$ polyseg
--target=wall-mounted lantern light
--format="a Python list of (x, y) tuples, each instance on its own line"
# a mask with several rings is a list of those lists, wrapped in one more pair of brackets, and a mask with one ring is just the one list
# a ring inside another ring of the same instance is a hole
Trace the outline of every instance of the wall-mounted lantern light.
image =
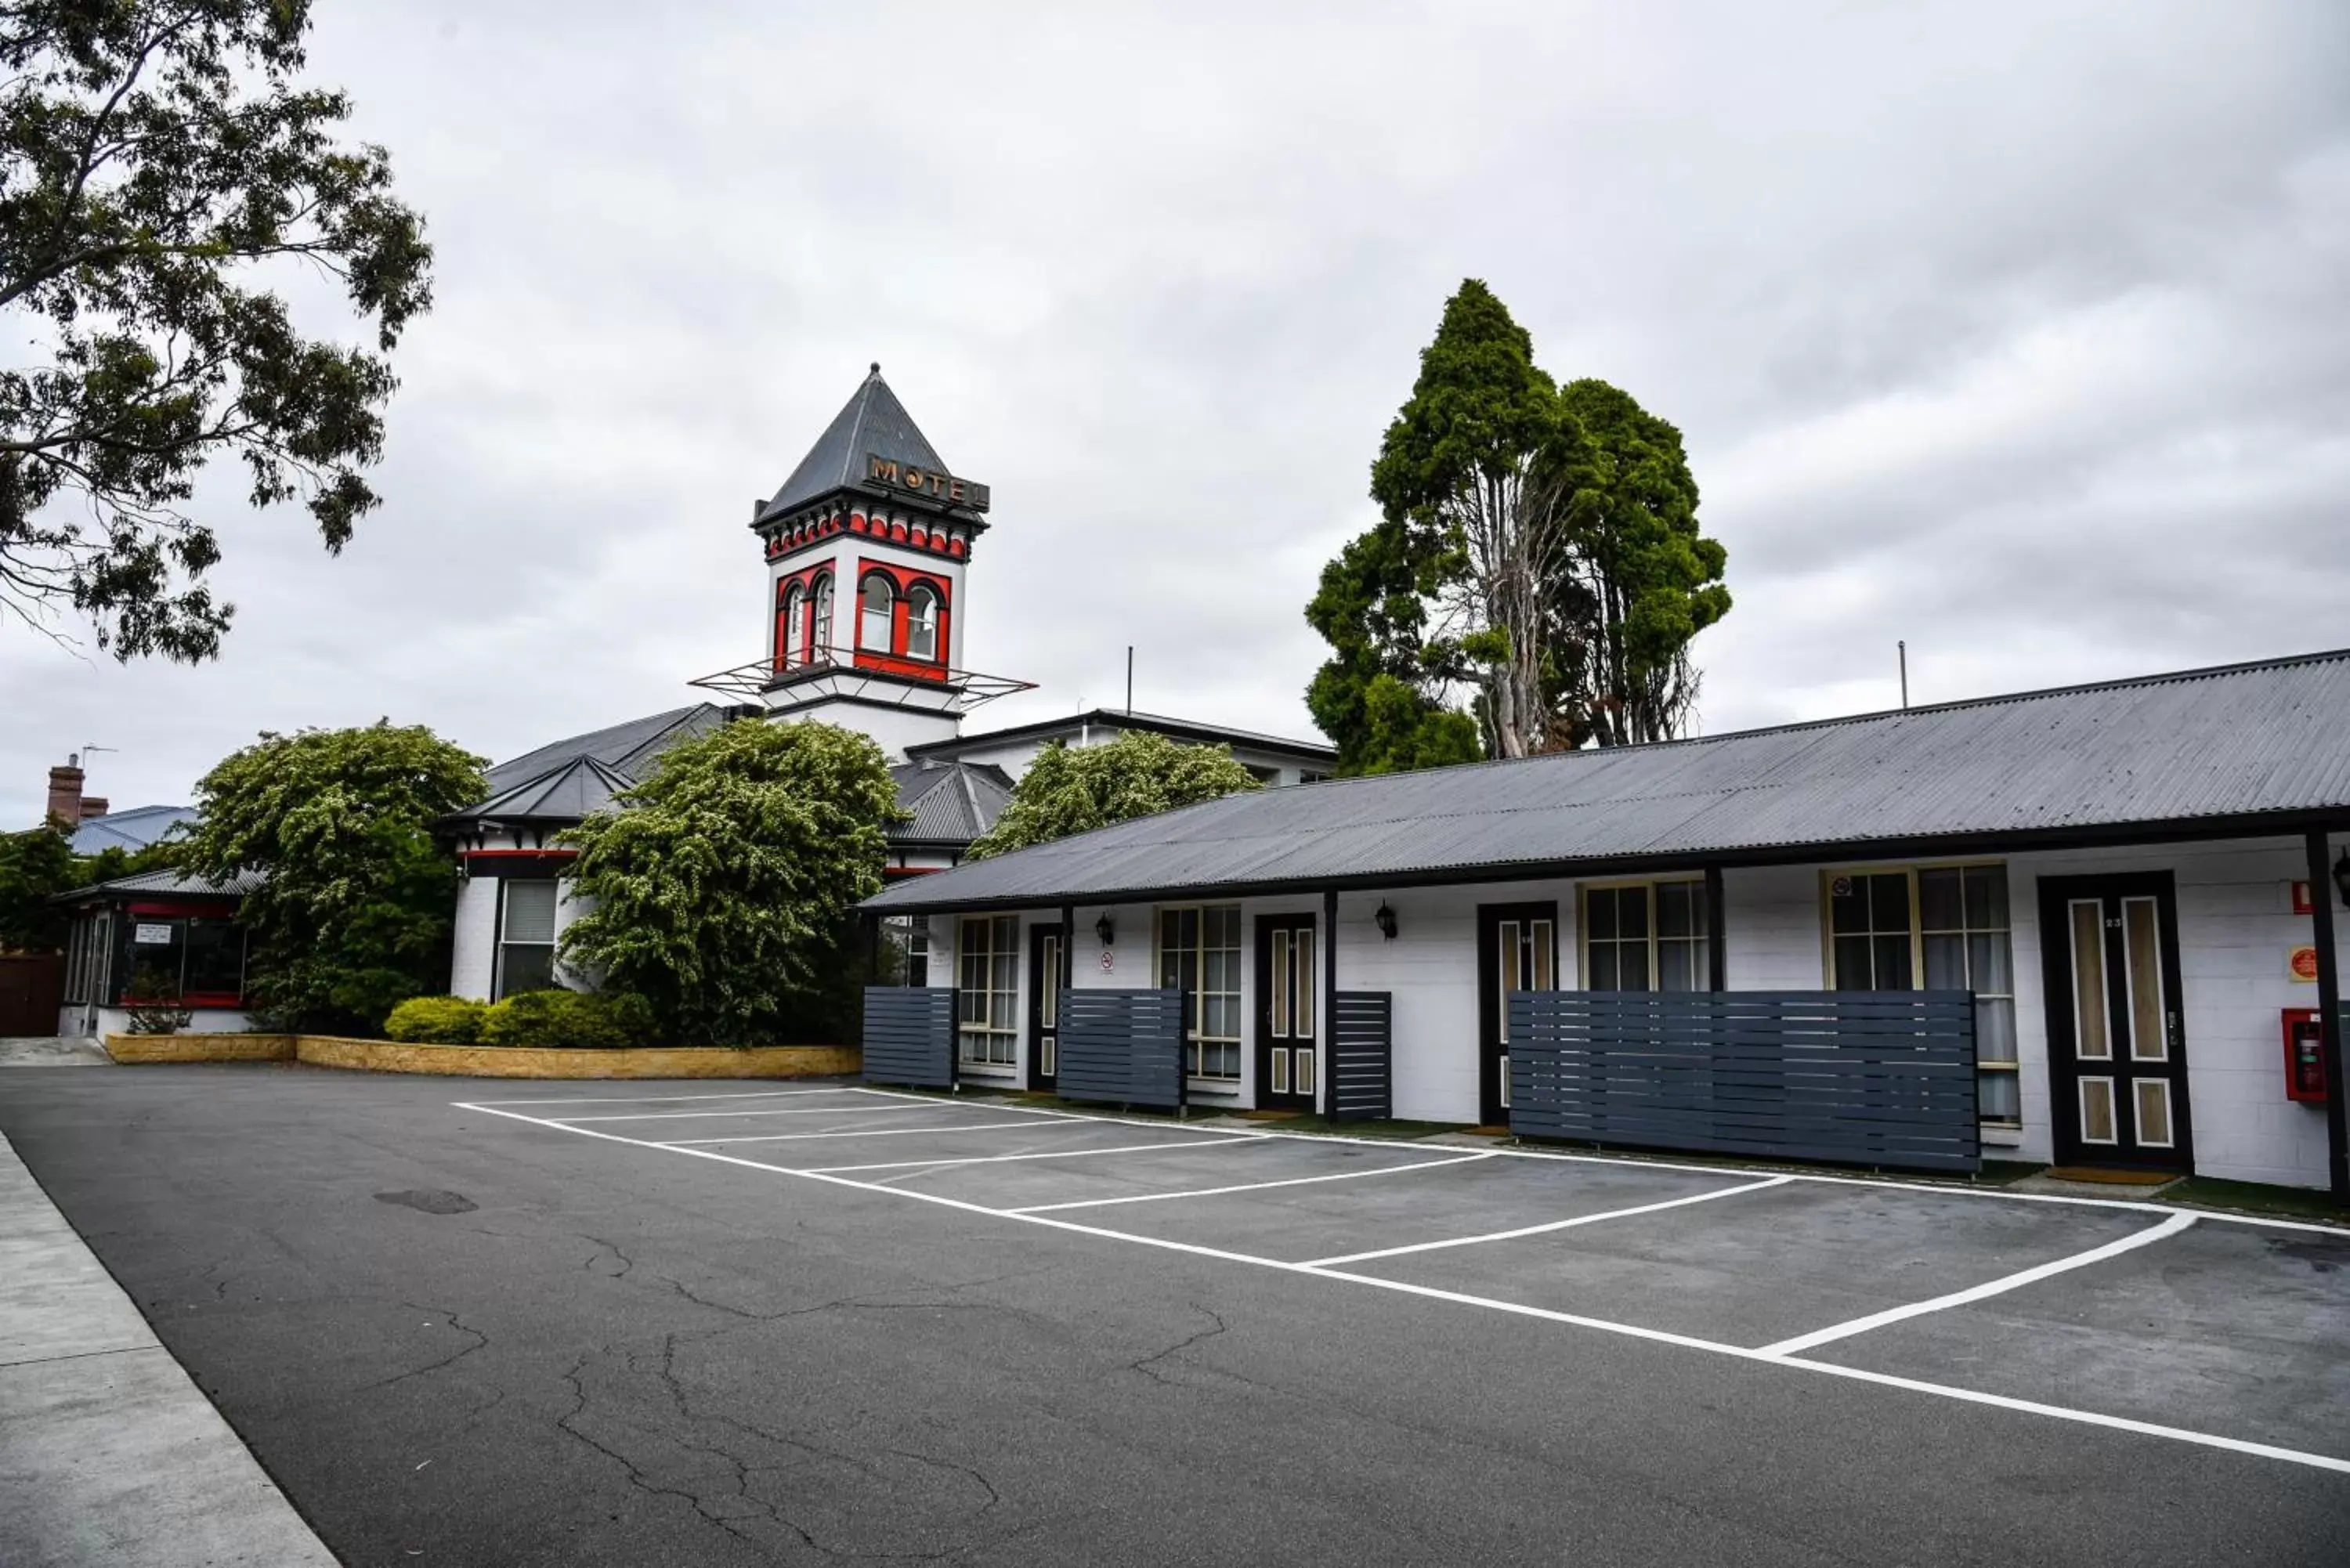
[(1398, 933), (1398, 918), (1392, 909), (1383, 900), (1375, 914), (1375, 921), (1384, 939), (1393, 940)]
[(2345, 906), (2350, 908), (2350, 847), (2342, 852), (2333, 869), (2334, 878)]
[(1107, 911), (1101, 914), (1095, 924), (1095, 929), (1102, 948), (1111, 948), (1114, 944), (1116, 929), (1113, 918)]

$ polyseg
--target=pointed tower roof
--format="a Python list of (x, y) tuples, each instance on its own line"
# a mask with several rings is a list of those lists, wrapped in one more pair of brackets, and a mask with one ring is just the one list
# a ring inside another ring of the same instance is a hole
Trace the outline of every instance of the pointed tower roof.
[(867, 377), (760, 514), (758, 521), (789, 513), (839, 489), (861, 486), (868, 457), (876, 455), (926, 472), (945, 472), (947, 466), (883, 379), (877, 361)]

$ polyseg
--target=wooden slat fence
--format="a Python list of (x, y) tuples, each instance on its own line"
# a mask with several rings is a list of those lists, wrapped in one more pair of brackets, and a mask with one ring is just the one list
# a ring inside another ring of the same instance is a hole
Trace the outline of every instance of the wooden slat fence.
[(1973, 1002), (1968, 992), (1520, 992), (1509, 995), (1510, 1126), (1522, 1135), (1617, 1144), (1826, 1160), (1900, 1168), (1970, 1171), (1980, 1168)]
[(1056, 1092), (1062, 1098), (1172, 1108), (1183, 1106), (1186, 1079), (1183, 992), (1170, 987), (1162, 990), (1063, 989), (1059, 993)]
[(950, 1087), (955, 1084), (956, 992), (945, 987), (875, 987), (865, 989), (862, 1075), (867, 1082), (914, 1086)]
[(1330, 1119), (1342, 1122), (1389, 1118), (1392, 1115), (1392, 1000), (1389, 992), (1341, 992), (1335, 993), (1331, 1032), (1328, 1108)]

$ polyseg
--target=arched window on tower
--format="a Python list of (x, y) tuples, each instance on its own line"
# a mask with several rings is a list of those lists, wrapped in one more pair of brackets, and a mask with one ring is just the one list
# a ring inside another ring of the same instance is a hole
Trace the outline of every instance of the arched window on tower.
[(916, 585), (908, 595), (907, 657), (932, 662), (941, 658), (939, 643), (940, 601), (936, 591), (926, 585)]
[(864, 578), (860, 593), (858, 648), (862, 649), (887, 653), (892, 651), (893, 590), (888, 578), (877, 574)]
[(795, 585), (787, 592), (782, 614), (782, 628), (781, 669), (795, 669), (805, 662), (806, 651), (806, 595), (800, 586)]
[(833, 636), (834, 604), (834, 579), (828, 572), (816, 578), (813, 595), (812, 624), (808, 643), (808, 655), (812, 661), (830, 662)]

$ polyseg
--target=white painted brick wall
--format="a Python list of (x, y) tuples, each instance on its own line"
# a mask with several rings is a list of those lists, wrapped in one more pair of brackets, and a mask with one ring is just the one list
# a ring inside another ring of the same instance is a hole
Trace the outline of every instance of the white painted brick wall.
[[(2287, 950), (2309, 940), (2310, 919), (2291, 914), (2289, 886), (2305, 866), (2297, 838), (2010, 857), (2008, 863), (2023, 1131), (2015, 1157), (2045, 1159), (2054, 1154), (2037, 904), (2040, 877), (2169, 868), (2177, 885), (2190, 1102), (2199, 1171), (2230, 1179), (2310, 1186), (2324, 1185), (2325, 1133), (2323, 1108), (2284, 1100), (2279, 1010), (2315, 1005), (2314, 988), (2288, 978)], [(1555, 899), (1560, 909), (1560, 984), (1579, 985), (1576, 884), (1543, 882), (1344, 894), (1339, 904), (1337, 965), (1340, 989), (1388, 991), (1394, 997), (1396, 1113), (1403, 1117), (1466, 1122), (1478, 1117), (1476, 913), (1479, 904)], [(1826, 983), (1820, 908), (1821, 873), (1876, 863), (1728, 870), (1724, 877), (1729, 983), (1736, 990), (1817, 990)], [(1101, 970), (1097, 905), (1076, 910), (1074, 982), (1080, 987), (1146, 987), (1152, 981), (1152, 908), (1115, 906), (1114, 969)], [(1243, 1018), (1255, 1027), (1255, 919), (1265, 913), (1320, 911), (1318, 896), (1243, 900)], [(931, 982), (953, 984), (954, 921), (933, 919)], [(1382, 899), (1398, 914), (1399, 938), (1383, 940), (1371, 917)], [(1254, 1103), (1253, 1037), (1244, 1052), (1240, 1104)], [(2338, 919), (2345, 968), (2350, 971), (2350, 916)], [(1057, 921), (1057, 909), (1026, 913), (1023, 928)], [(1025, 1067), (1026, 949), (1024, 944), (1022, 1066)]]
[(460, 884), (454, 919), (452, 965), (449, 992), (453, 995), (487, 1001), (493, 989), (500, 887), (495, 877), (471, 877)]

